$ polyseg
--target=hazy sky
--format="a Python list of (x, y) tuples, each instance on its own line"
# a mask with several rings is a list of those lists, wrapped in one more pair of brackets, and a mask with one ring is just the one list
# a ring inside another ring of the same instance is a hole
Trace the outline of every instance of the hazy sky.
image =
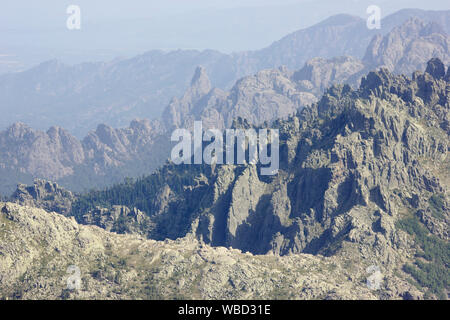
[[(346, 13), (366, 17), (366, 7), (373, 4), (379, 5), (384, 16), (403, 8), (418, 8), (434, 10), (450, 10), (450, 1), (445, 0), (264, 0), (66, 0), (0, 0), (0, 57), (7, 56), (9, 60), (17, 60), (19, 64), (28, 66), (53, 57), (68, 62), (111, 59), (117, 56), (130, 56), (154, 49), (166, 49), (171, 50), (180, 48), (213, 49), (225, 52), (259, 49), (266, 46), (291, 32), (309, 26), (335, 14)], [(66, 27), (67, 14), (65, 9), (72, 4), (79, 5), (81, 9), (81, 30), (69, 31)]]
[[(194, 15), (200, 12), (210, 11), (215, 12), (228, 9), (245, 8), (278, 7), (296, 7), (300, 10), (302, 6), (308, 7), (313, 3), (316, 10), (313, 14), (334, 10), (338, 13), (351, 12), (355, 14), (360, 11), (360, 16), (364, 14), (363, 8), (373, 4), (384, 7), (386, 13), (390, 13), (401, 8), (410, 7), (428, 9), (450, 9), (450, 1), (444, 0), (381, 0), (377, 1), (355, 0), (12, 0), (0, 0), (0, 27), (33, 27), (54, 26), (60, 21), (65, 19), (65, 10), (69, 4), (79, 5), (83, 10), (89, 22), (111, 20), (145, 18), (183, 14), (188, 15)], [(300, 18), (306, 13), (298, 12)]]

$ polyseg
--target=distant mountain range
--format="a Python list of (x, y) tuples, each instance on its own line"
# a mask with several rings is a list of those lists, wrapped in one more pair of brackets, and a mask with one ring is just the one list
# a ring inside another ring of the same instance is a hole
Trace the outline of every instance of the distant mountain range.
[[(396, 73), (425, 69), (427, 59), (438, 57), (446, 64), (450, 63), (449, 49), (449, 37), (442, 26), (434, 22), (427, 23), (417, 18), (410, 18), (383, 36), (374, 36), (368, 45), (362, 60), (348, 56), (329, 58), (314, 58), (306, 62), (301, 69), (293, 71), (285, 67), (263, 70), (240, 79), (228, 90), (216, 89), (206, 67), (197, 67), (188, 89), (178, 98), (174, 98), (168, 103), (159, 120), (133, 120), (128, 128), (116, 129), (104, 124), (98, 125), (96, 131), (91, 131), (81, 140), (72, 135), (68, 129), (56, 125), (45, 132), (34, 129), (23, 123), (16, 123), (0, 133), (0, 153), (1, 193), (10, 194), (18, 183), (32, 183), (34, 178), (50, 179), (74, 191), (106, 186), (121, 181), (126, 177), (135, 177), (152, 172), (168, 159), (171, 145), (169, 135), (176, 126), (190, 128), (195, 120), (202, 120), (205, 127), (228, 128), (237, 118), (242, 118), (255, 125), (287, 118), (305, 106), (317, 102), (326, 88), (337, 83), (346, 83), (357, 87), (362, 76), (371, 70), (384, 67)], [(46, 90), (52, 88), (65, 92), (56, 79), (53, 83), (46, 83)], [(36, 73), (30, 80), (44, 77), (44, 73)], [(121, 74), (109, 75), (119, 81)], [(104, 98), (113, 100), (113, 96), (103, 94)], [(74, 81), (67, 72), (66, 81)], [(83, 104), (87, 111), (91, 104)], [(55, 101), (61, 95), (54, 94)], [(122, 79), (123, 89), (127, 82)], [(119, 94), (121, 89), (114, 90)], [(10, 115), (18, 115), (11, 111)], [(134, 93), (129, 96), (139, 95)]]
[[(289, 69), (298, 70), (310, 59), (317, 57), (327, 59), (345, 55), (360, 59), (364, 57), (371, 60), (371, 54), (367, 55), (366, 49), (375, 35), (379, 39), (412, 17), (417, 17), (426, 23), (432, 22), (441, 26), (440, 31), (449, 33), (450, 11), (427, 11), (412, 9), (405, 9), (384, 18), (381, 30), (368, 30), (365, 19), (347, 15), (336, 15), (316, 25), (293, 33), (261, 50), (228, 54), (224, 54), (211, 50), (200, 51), (190, 50), (182, 50), (170, 52), (152, 51), (130, 59), (99, 63), (85, 63), (73, 66), (65, 65), (57, 61), (49, 61), (27, 71), (0, 76), (0, 111), (3, 115), (0, 121), (0, 128), (5, 128), (17, 121), (25, 122), (33, 128), (43, 130), (55, 125), (63, 127), (79, 138), (84, 136), (100, 122), (116, 127), (125, 126), (136, 117), (155, 119), (160, 117), (164, 108), (173, 96), (180, 97), (189, 86), (189, 82), (197, 66), (204, 66), (213, 86), (226, 90), (231, 88), (239, 78), (253, 74), (264, 69), (270, 69), (285, 66)], [(429, 53), (440, 56), (440, 51)], [(383, 61), (375, 61), (378, 66)], [(384, 46), (376, 48), (382, 50)]]

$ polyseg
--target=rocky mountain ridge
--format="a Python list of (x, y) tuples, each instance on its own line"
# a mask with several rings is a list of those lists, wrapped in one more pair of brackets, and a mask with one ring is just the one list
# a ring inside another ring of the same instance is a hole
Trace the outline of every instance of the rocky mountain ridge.
[[(274, 177), (261, 176), (256, 165), (218, 165), (214, 170), (206, 165), (182, 165), (166, 164), (153, 175), (126, 182), (101, 191), (94, 191), (68, 199), (58, 186), (37, 181), (34, 187), (20, 187), (12, 200), (25, 205), (31, 205), (73, 216), (81, 224), (92, 224), (117, 233), (129, 233), (161, 241), (185, 238), (194, 239), (215, 247), (229, 247), (254, 254), (292, 255), (306, 253), (340, 259), (350, 257), (355, 260), (362, 259), (384, 268), (387, 273), (407, 273), (401, 279), (412, 277), (420, 290), (412, 295), (418, 297), (445, 297), (448, 289), (447, 269), (450, 210), (448, 191), (450, 183), (448, 154), (450, 137), (449, 114), (450, 103), (449, 88), (450, 70), (438, 59), (430, 59), (424, 72), (414, 72), (411, 77), (397, 76), (384, 69), (363, 76), (359, 89), (352, 89), (348, 84), (330, 87), (319, 101), (284, 120), (276, 120), (272, 125), (280, 130), (280, 172)], [(200, 68), (185, 101), (191, 101), (212, 90)], [(427, 258), (428, 264), (416, 260), (419, 255)], [(186, 102), (187, 111), (192, 112), (192, 105)], [(52, 193), (60, 196), (51, 198)]]
[[(421, 293), (405, 280), (391, 273), (384, 273), (380, 280), (383, 292), (371, 289), (366, 284), (367, 278), (374, 275), (365, 269), (367, 262), (322, 257), (303, 254), (282, 257), (270, 255), (257, 256), (235, 249), (220, 247), (213, 248), (192, 238), (160, 242), (136, 236), (110, 233), (97, 227), (79, 225), (74, 220), (43, 210), (10, 203), (0, 203), (0, 299), (7, 299), (158, 299), (377, 299), (381, 298), (402, 299), (421, 298)], [(79, 289), (70, 289), (67, 281), (79, 271)]]
[(39, 130), (44, 130), (56, 124), (65, 128), (79, 138), (83, 137), (100, 123), (105, 123), (114, 127), (125, 127), (136, 117), (154, 119), (159, 118), (172, 97), (179, 97), (188, 89), (190, 81), (196, 67), (200, 65), (204, 66), (210, 76), (213, 86), (228, 91), (238, 79), (255, 73), (264, 69), (278, 68), (283, 65), (294, 71), (302, 67), (307, 61), (315, 57), (326, 59), (344, 55), (361, 59), (372, 38), (377, 34), (383, 36), (412, 17), (418, 17), (427, 23), (433, 21), (441, 25), (445, 33), (449, 33), (449, 11), (429, 11), (405, 9), (384, 18), (380, 30), (368, 30), (365, 19), (347, 15), (337, 15), (309, 28), (297, 31), (261, 50), (237, 53), (228, 55), (212, 50), (199, 51), (195, 50), (180, 50), (169, 52), (154, 50), (130, 59), (119, 59), (109, 62), (85, 63), (73, 66), (65, 65), (55, 60), (46, 62), (34, 68), (18, 73), (0, 76), (0, 111), (6, 116), (0, 119), (0, 128), (3, 129), (15, 122), (22, 121)]
[(2, 185), (0, 189), (1, 194), (11, 194), (18, 183), (30, 184), (36, 178), (42, 178), (55, 181), (72, 190), (81, 191), (95, 186), (99, 187), (120, 181), (129, 176), (138, 176), (145, 172), (151, 172), (167, 159), (167, 155), (170, 150), (163, 129), (158, 121), (140, 120), (133, 120), (128, 128), (115, 129), (105, 125), (99, 125), (96, 130), (91, 132), (81, 141), (60, 127), (52, 127), (46, 132), (35, 130), (22, 123), (17, 123), (0, 133), (0, 143), (3, 147), (0, 157), (0, 171), (2, 175)]
[(315, 58), (307, 62), (302, 69), (293, 72), (285, 67), (261, 71), (253, 75), (241, 78), (228, 92), (214, 87), (205, 67), (197, 67), (188, 89), (182, 97), (173, 99), (164, 110), (161, 120), (133, 120), (128, 128), (118, 129), (102, 124), (80, 141), (60, 127), (52, 127), (46, 133), (31, 129), (20, 122), (0, 133), (0, 145), (4, 151), (0, 153), (0, 170), (3, 176), (2, 193), (10, 194), (18, 182), (30, 184), (35, 177), (56, 181), (70, 190), (79, 191), (95, 187), (101, 187), (122, 181), (127, 176), (134, 177), (149, 173), (164, 163), (169, 156), (170, 147), (168, 134), (176, 127), (191, 128), (195, 120), (202, 120), (205, 127), (222, 129), (229, 128), (236, 119), (240, 117), (256, 125), (272, 122), (277, 119), (285, 119), (305, 106), (316, 102), (328, 87), (337, 83), (348, 83), (357, 88), (362, 76), (371, 70), (384, 66), (392, 71), (424, 69), (427, 60), (437, 56), (447, 65), (450, 60), (448, 53), (449, 37), (436, 23), (426, 23), (416, 18), (407, 21), (382, 37), (375, 37), (366, 51), (363, 61), (349, 57), (340, 57), (329, 59)]

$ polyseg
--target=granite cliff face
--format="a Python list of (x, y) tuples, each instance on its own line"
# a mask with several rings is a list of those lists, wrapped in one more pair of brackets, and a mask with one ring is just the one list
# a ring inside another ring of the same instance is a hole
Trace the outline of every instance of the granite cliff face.
[(362, 77), (370, 71), (381, 68), (385, 68), (396, 74), (409, 74), (418, 70), (424, 70), (428, 61), (433, 58), (438, 58), (447, 65), (450, 61), (449, 51), (450, 37), (441, 24), (434, 22), (426, 22), (416, 17), (407, 20), (384, 35), (380, 34), (374, 36), (365, 51), (364, 57), (360, 60), (352, 57), (322, 58), (315, 58), (306, 62), (305, 66), (294, 74), (294, 79), (303, 83), (306, 88), (319, 97), (330, 85), (341, 83), (347, 83), (353, 86), (358, 86)]
[(37, 179), (32, 186), (27, 186), (23, 184), (19, 184), (16, 190), (11, 197), (13, 201), (22, 205), (31, 207), (40, 208), (50, 212), (57, 212), (68, 216), (71, 212), (71, 206), (75, 199), (75, 195), (69, 191), (61, 188), (58, 184), (43, 180)]
[[(163, 210), (154, 215), (156, 226), (151, 238), (176, 238), (190, 232), (202, 237), (205, 242), (217, 245), (231, 246), (256, 253), (271, 251), (280, 254), (303, 252), (326, 252), (344, 237), (352, 239), (381, 236), (373, 225), (382, 224), (381, 232), (388, 242), (393, 241), (392, 226), (409, 205), (414, 210), (431, 212), (427, 205), (429, 198), (437, 193), (446, 197), (448, 185), (446, 170), (448, 166), (449, 118), (448, 83), (440, 70), (445, 67), (438, 59), (430, 60), (426, 73), (415, 72), (411, 79), (404, 76), (395, 76), (385, 69), (370, 73), (362, 79), (360, 88), (354, 92), (349, 86), (331, 87), (319, 102), (286, 121), (278, 121), (274, 125), (282, 130), (281, 173), (270, 179), (261, 177), (257, 167), (219, 166), (215, 174), (205, 167), (190, 177), (188, 192), (176, 192), (170, 183), (172, 174), (188, 173), (189, 166), (178, 170), (176, 166), (162, 170), (167, 174), (161, 187), (168, 196)], [(179, 224), (181, 216), (188, 222)], [(448, 205), (441, 209), (448, 214)], [(149, 216), (155, 214), (150, 206)], [(441, 229), (445, 229), (445, 223), (441, 222)], [(447, 237), (447, 230), (440, 236)]]
[(443, 27), (439, 24), (434, 22), (426, 23), (417, 18), (412, 18), (401, 25), (396, 27), (384, 37), (378, 35), (374, 37), (366, 51), (363, 61), (368, 68), (379, 67), (384, 67), (395, 73), (401, 73), (408, 74), (418, 70), (423, 70), (428, 60), (435, 57), (439, 58), (447, 65), (450, 61), (449, 53), (450, 39)]
[(156, 147), (153, 151), (155, 154), (159, 148), (158, 140), (165, 131), (158, 121), (140, 120), (133, 120), (128, 128), (115, 129), (109, 126), (103, 124), (99, 125), (95, 131), (91, 131), (82, 141), (82, 144), (86, 160), (91, 168), (92, 166), (97, 173), (104, 174), (104, 170), (109, 167), (118, 167), (132, 161), (138, 166), (142, 162), (151, 162), (152, 160), (152, 147)]
[[(293, 281), (310, 258), (330, 262), (333, 268), (320, 268), (332, 284), (327, 286), (319, 278), (317, 286), (302, 282), (285, 293), (292, 298), (314, 297), (327, 298), (446, 298), (448, 294), (448, 268), (450, 204), (448, 189), (450, 185), (449, 166), (449, 70), (438, 58), (428, 61), (426, 72), (414, 72), (411, 77), (397, 76), (385, 69), (370, 73), (362, 78), (360, 87), (355, 90), (346, 84), (330, 87), (319, 101), (285, 120), (275, 121), (272, 126), (280, 130), (280, 172), (274, 176), (260, 176), (259, 165), (218, 165), (214, 168), (204, 165), (165, 165), (153, 175), (112, 187), (103, 191), (94, 191), (80, 196), (73, 202), (71, 215), (80, 223), (93, 224), (115, 232), (142, 235), (158, 241), (160, 250), (177, 250), (176, 242), (187, 248), (196, 248), (198, 241), (205, 244), (211, 254), (220, 253), (217, 259), (224, 259), (226, 265), (244, 252), (261, 255), (251, 259), (257, 265), (255, 272), (262, 270), (269, 259), (276, 259), (279, 267), (285, 260), (293, 265), (281, 273), (286, 281)], [(201, 297), (222, 297), (217, 288), (228, 297), (268, 297), (265, 283), (247, 282), (247, 292), (233, 274), (221, 277), (223, 270), (218, 267), (215, 271), (220, 282), (201, 293)], [(360, 276), (372, 266), (382, 273), (381, 290), (367, 292), (365, 282)], [(6, 205), (3, 216), (20, 228), (31, 227), (22, 211), (27, 209)], [(185, 274), (183, 259), (179, 258), (173, 267)], [(87, 283), (96, 288), (99, 284), (87, 276)], [(229, 282), (234, 289), (227, 291), (221, 286)], [(160, 268), (155, 277), (163, 277), (164, 272)], [(51, 219), (65, 219), (51, 213)], [(309, 269), (307, 276), (318, 275)], [(102, 261), (110, 261), (107, 253)], [(201, 288), (209, 286), (206, 279)], [(93, 227), (73, 227), (88, 230)], [(100, 233), (102, 237), (117, 237)], [(131, 279), (138, 277), (125, 273)], [(37, 238), (42, 233), (34, 232)]]

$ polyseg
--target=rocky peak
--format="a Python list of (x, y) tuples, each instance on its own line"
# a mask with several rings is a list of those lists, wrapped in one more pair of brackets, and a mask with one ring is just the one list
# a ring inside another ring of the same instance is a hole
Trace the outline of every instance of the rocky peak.
[(137, 119), (131, 121), (129, 129), (135, 137), (134, 137), (133, 141), (140, 140), (149, 140), (164, 133), (163, 123), (159, 120)]
[(15, 139), (22, 138), (28, 133), (34, 132), (33, 131), (33, 129), (32, 129), (28, 126), (25, 124), (21, 122), (16, 122), (7, 129), (7, 135), (10, 137)]
[(55, 73), (59, 70), (65, 67), (66, 67), (62, 62), (56, 59), (50, 59), (52, 60), (45, 61), (41, 63), (37, 66), (35, 71), (40, 72), (49, 73), (47, 74)]
[(445, 76), (445, 67), (439, 58), (433, 58), (428, 63), (427, 70), (425, 73), (417, 72), (412, 73), (412, 80), (402, 75), (398, 76), (391, 73), (385, 68), (381, 68), (380, 70), (371, 72), (366, 76), (361, 79), (360, 91), (365, 98), (372, 94), (381, 98), (387, 98), (391, 94), (395, 94), (408, 104), (413, 104), (417, 103), (416, 98), (418, 97), (422, 101), (431, 106), (438, 104), (444, 108), (448, 103), (446, 93), (446, 84), (443, 80)]
[(347, 14), (338, 14), (330, 17), (317, 25), (320, 26), (325, 25), (329, 27), (334, 26), (338, 26), (356, 23), (361, 22), (361, 18), (359, 17)]
[(193, 78), (192, 77), (190, 91), (192, 98), (200, 97), (208, 93), (211, 89), (211, 84), (205, 68), (202, 66), (198, 66), (195, 71)]
[(47, 131), (47, 135), (50, 141), (50, 143), (54, 144), (58, 151), (60, 160), (66, 164), (68, 163), (81, 164), (84, 160), (84, 155), (82, 146), (80, 141), (63, 128), (57, 127), (52, 127)]
[(47, 133), (50, 137), (54, 139), (59, 136), (60, 136), (61, 132), (63, 135), (65, 132), (65, 130), (60, 127), (56, 126), (53, 126), (48, 129)]
[(429, 22), (428, 24), (424, 25), (422, 29), (420, 31), (420, 35), (423, 36), (428, 36), (435, 33), (438, 34), (446, 34), (444, 27), (440, 24), (435, 22)]
[(379, 96), (383, 90), (383, 87), (389, 86), (389, 85), (394, 78), (394, 76), (390, 73), (388, 69), (384, 68), (381, 68), (377, 71), (372, 71), (367, 74), (367, 76), (362, 77), (361, 81), (360, 90), (366, 93), (366, 97), (370, 92), (378, 96)]
[(450, 62), (450, 56), (448, 50), (450, 39), (443, 29), (435, 23), (426, 23), (417, 18), (411, 18), (401, 25), (392, 29), (389, 33), (384, 36), (378, 35), (374, 36), (366, 51), (363, 61), (366, 66), (371, 69), (382, 67), (386, 67), (389, 71), (396, 73), (410, 74), (418, 69), (424, 69), (428, 60), (434, 57), (438, 57), (445, 63)]
[(105, 124), (101, 124), (97, 126), (95, 133), (98, 137), (99, 137), (100, 141), (113, 148), (117, 145), (119, 139), (118, 139), (116, 131), (111, 127)]
[[(263, 177), (258, 174), (258, 167), (253, 165), (218, 165), (213, 174), (210, 166), (178, 166), (168, 163), (153, 175), (80, 196), (72, 213), (79, 222), (97, 225), (111, 231), (143, 234), (155, 240), (193, 238), (215, 247), (228, 247), (279, 260), (307, 256), (335, 262), (333, 275), (337, 274), (338, 261), (344, 261), (348, 274), (345, 283), (352, 277), (361, 285), (362, 276), (353, 276), (363, 260), (368, 263), (362, 269), (374, 263), (382, 267), (385, 279), (379, 298), (422, 297), (426, 291), (448, 289), (439, 284), (439, 275), (427, 266), (446, 271), (442, 258), (448, 250), (449, 192), (448, 165), (449, 135), (441, 124), (448, 119), (448, 83), (433, 76), (436, 72), (414, 73), (413, 77), (396, 76), (384, 68), (365, 76), (358, 91), (347, 85), (337, 85), (330, 88), (319, 102), (306, 107), (286, 120), (278, 120), (272, 125), (280, 130), (280, 170), (277, 176)], [(295, 86), (289, 80), (265, 71), (261, 76), (242, 81), (237, 101), (258, 84), (267, 91)], [(434, 288), (426, 288), (429, 284), (420, 284), (415, 290), (409, 282), (416, 273), (405, 274), (404, 265), (411, 265), (431, 279)], [(6, 208), (5, 216), (23, 218), (23, 228), (29, 228), (34, 225), (19, 212)], [(428, 250), (428, 239), (441, 251), (421, 253), (420, 249)], [(32, 198), (41, 198), (44, 192), (32, 189), (29, 193)], [(235, 122), (236, 126), (251, 126), (245, 117)], [(429, 62), (431, 70), (440, 69), (440, 61)], [(421, 237), (415, 237), (407, 229), (420, 229)], [(259, 79), (271, 80), (267, 88)], [(227, 273), (223, 283), (228, 283), (230, 278)], [(430, 257), (432, 262), (426, 262), (422, 257)]]
[(65, 129), (61, 127), (57, 126), (52, 126), (47, 130), (47, 134), (51, 139), (56, 140), (61, 140), (61, 139), (73, 141), (78, 140), (73, 136)]
[[(435, 24), (429, 23), (430, 24), (425, 24), (425, 22), (417, 17), (413, 17), (409, 19), (406, 22), (399, 26), (393, 29), (394, 33), (392, 34), (397, 34), (398, 32), (407, 36), (409, 36), (413, 33), (417, 35), (418, 34), (428, 35), (429, 33), (426, 31), (433, 31), (433, 25)], [(429, 26), (426, 28), (424, 27)], [(441, 30), (443, 29), (438, 29)]]
[(299, 82), (300, 85), (306, 89), (313, 88), (314, 93), (318, 94), (333, 84), (347, 82), (350, 78), (364, 69), (364, 65), (360, 60), (350, 57), (344, 56), (330, 59), (318, 58), (312, 59), (306, 62), (303, 68), (294, 73), (293, 77), (295, 81)]
[(22, 184), (18, 185), (16, 190), (10, 199), (18, 204), (41, 208), (47, 211), (56, 212), (66, 215), (70, 213), (72, 203), (75, 199), (74, 195), (70, 192), (61, 187), (56, 183), (40, 179), (35, 179), (33, 186), (29, 186)]
[(441, 60), (438, 58), (433, 58), (427, 63), (427, 67), (425, 72), (429, 73), (431, 75), (436, 79), (441, 79), (445, 77), (445, 67)]
[(185, 117), (192, 112), (196, 105), (203, 98), (211, 91), (211, 84), (205, 68), (201, 66), (198, 66), (191, 81), (191, 85), (185, 92), (181, 99), (173, 98), (164, 111), (162, 117), (164, 123), (167, 128), (178, 127), (183, 125), (185, 121)]
[(98, 207), (88, 212), (81, 217), (79, 219), (82, 224), (94, 224), (108, 231), (117, 233), (138, 234), (146, 236), (146, 234), (151, 225), (149, 217), (139, 210), (135, 208), (130, 209), (125, 206), (112, 206), (110, 209)]
[(130, 128), (134, 130), (149, 131), (151, 127), (151, 125), (150, 120), (146, 119), (133, 119), (130, 124)]
[[(276, 121), (273, 125), (280, 129), (281, 148), (280, 153), (280, 174), (275, 177), (260, 177), (256, 166), (216, 166), (217, 174), (212, 174), (209, 166), (197, 167), (195, 174), (189, 168), (169, 164), (154, 174), (136, 184), (117, 186), (111, 194), (136, 188), (135, 192), (139, 193), (143, 185), (151, 185), (154, 190), (129, 205), (130, 211), (135, 205), (145, 212), (153, 222), (149, 235), (155, 239), (184, 237), (188, 234), (201, 236), (206, 243), (221, 246), (228, 246), (258, 254), (270, 252), (281, 255), (303, 252), (333, 255), (340, 246), (362, 245), (372, 249), (376, 238), (382, 242), (383, 254), (375, 259), (385, 259), (399, 244), (394, 225), (399, 213), (410, 202), (415, 204), (411, 210), (429, 212), (429, 198), (434, 194), (442, 194), (444, 199), (437, 215), (445, 215), (447, 206), (445, 196), (449, 184), (435, 176), (434, 170), (445, 172), (448, 136), (442, 128), (448, 111), (446, 83), (426, 73), (421, 73), (412, 78), (394, 75), (385, 68), (363, 77), (360, 89), (354, 90), (348, 85), (332, 86), (319, 102), (306, 107), (286, 120)], [(151, 202), (168, 187), (173, 191), (163, 206)], [(240, 81), (238, 85), (243, 93), (244, 83), (253, 89), (257, 84), (267, 89), (256, 77)], [(438, 236), (445, 236), (445, 222), (430, 218)], [(250, 127), (249, 116), (234, 122), (234, 127)], [(87, 196), (108, 198), (108, 192)], [(260, 79), (272, 79), (269, 72), (264, 72)], [(179, 176), (186, 178), (181, 189)], [(429, 162), (437, 165), (428, 168)]]

